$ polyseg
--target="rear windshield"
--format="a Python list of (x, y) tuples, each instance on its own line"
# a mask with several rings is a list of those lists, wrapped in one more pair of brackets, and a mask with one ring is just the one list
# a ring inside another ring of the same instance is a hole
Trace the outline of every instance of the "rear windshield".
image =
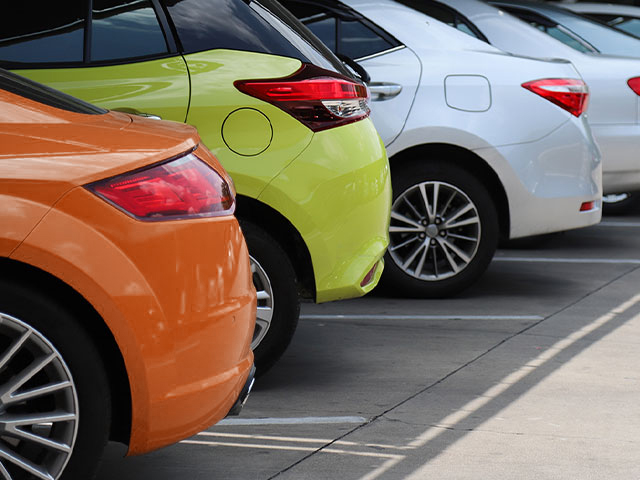
[(349, 72), (339, 60), (303, 25), (275, 0), (164, 0), (171, 19), (174, 25), (184, 52), (191, 53), (214, 49), (228, 49), (264, 53), (293, 58), (350, 76)]
[(46, 86), (14, 74), (0, 68), (0, 88), (16, 95), (56, 108), (75, 113), (88, 114), (102, 114), (107, 113), (107, 111), (76, 98)]

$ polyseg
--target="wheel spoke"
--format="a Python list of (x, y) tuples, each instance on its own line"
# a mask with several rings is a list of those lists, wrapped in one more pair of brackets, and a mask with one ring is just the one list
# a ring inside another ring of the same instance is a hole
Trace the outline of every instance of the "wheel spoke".
[(14, 377), (12, 381), (4, 385), (2, 389), (0, 389), (0, 401), (7, 403), (11, 401), (11, 397), (15, 391), (41, 371), (48, 365), (50, 364), (53, 359), (58, 356), (53, 352), (37, 360), (33, 361), (27, 368)]
[(416, 275), (419, 276), (421, 275), (427, 255), (429, 251), (428, 244), (426, 244), (417, 266), (415, 270)]
[(426, 189), (426, 184), (423, 183), (419, 185), (419, 189), (427, 215), (429, 222), (432, 223), (435, 218), (434, 212), (431, 207), (428, 199), (428, 195)]
[(424, 215), (423, 214), (419, 212), (413, 204), (413, 203), (410, 202), (407, 196), (403, 196), (402, 198), (404, 202), (413, 212), (416, 217), (420, 218)]
[(271, 296), (270, 297), (269, 293), (264, 290), (261, 290), (256, 292), (258, 301), (265, 300), (270, 300)]
[(412, 230), (407, 227), (402, 227), (394, 226), (390, 227), (390, 231), (394, 231), (391, 229), (396, 229), (403, 228), (407, 229), (402, 231), (413, 232), (418, 232), (424, 230), (421, 224), (395, 211), (391, 211), (391, 218), (405, 223), (414, 227)]
[(5, 366), (14, 356), (22, 347), (31, 334), (31, 330), (26, 330), (21, 336), (13, 341), (8, 350), (4, 353), (0, 359), (0, 370), (2, 370)]
[(451, 229), (474, 224), (478, 224), (480, 221), (479, 217), (475, 216), (464, 220), (450, 224), (447, 225), (447, 228)]
[(22, 402), (43, 396), (63, 389), (72, 387), (72, 383), (69, 381), (65, 381), (43, 386), (19, 393), (11, 395), (9, 400), (4, 403), (5, 407), (16, 403)]
[(423, 248), (427, 248), (425, 242), (421, 242), (420, 245), (417, 246), (409, 257), (405, 262), (403, 265), (403, 268), (407, 268), (413, 261)]
[(448, 235), (449, 238), (455, 238), (461, 240), (472, 242), (476, 242), (478, 241), (478, 237), (473, 237), (461, 235), (449, 232)]
[(11, 476), (2, 462), (0, 462), (0, 475), (2, 479), (7, 480), (13, 480)]
[(431, 222), (435, 220), (435, 218), (438, 214), (438, 206), (439, 196), (440, 184), (441, 183), (437, 182), (434, 184), (433, 199), (433, 207), (432, 211), (433, 215), (433, 219), (429, 218)]
[(55, 480), (46, 470), (46, 469), (36, 464), (14, 451), (10, 451), (0, 444), (0, 457), (10, 462), (34, 476), (42, 480)]
[(451, 268), (451, 269), (454, 273), (458, 273), (460, 271), (460, 267), (457, 264), (454, 259), (449, 252), (445, 243), (442, 239), (438, 238), (437, 239), (439, 245), (440, 245), (441, 249), (445, 256)]
[(461, 259), (467, 264), (470, 262), (471, 258), (463, 251), (454, 244), (447, 239), (445, 238), (446, 239), (442, 239), (442, 243), (450, 250), (452, 251)]
[(445, 222), (445, 227), (450, 228), (454, 228), (450, 226), (453, 222), (469, 211), (473, 209), (473, 205), (472, 205), (468, 203), (461, 208), (452, 216), (447, 218)]
[(412, 236), (407, 240), (402, 243), (395, 246), (389, 248), (390, 251), (394, 251), (416, 241), (420, 241), (419, 237), (417, 236)]

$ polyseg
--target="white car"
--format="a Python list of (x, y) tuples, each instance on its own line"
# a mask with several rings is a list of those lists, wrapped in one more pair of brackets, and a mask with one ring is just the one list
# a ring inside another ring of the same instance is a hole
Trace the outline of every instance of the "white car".
[(510, 239), (588, 226), (598, 222), (601, 216), (601, 158), (582, 113), (588, 96), (586, 87), (574, 67), (566, 60), (546, 61), (510, 55), (392, 0), (347, 0), (343, 3), (319, 0), (283, 0), (283, 4), (346, 62), (354, 60), (370, 74), (369, 86), (372, 96), (372, 117), (389, 153), (394, 194), (390, 230), (390, 242), (382, 282), (402, 295), (437, 297), (456, 293), (478, 279), (493, 257), (499, 236)]
[[(602, 54), (594, 46), (605, 49), (610, 42), (602, 43), (602, 38), (620, 40), (620, 54), (633, 46), (640, 57), (640, 40), (579, 17), (572, 20), (589, 22), (588, 27), (601, 35), (586, 38), (577, 36), (570, 30), (548, 16), (542, 15), (542, 11), (561, 10), (548, 5), (518, 2), (508, 11), (522, 17), (527, 23), (507, 13), (504, 6), (496, 7), (477, 0), (446, 0), (446, 4), (430, 0), (426, 0), (420, 4), (437, 18), (445, 20), (455, 13), (463, 24), (459, 29), (485, 40), (494, 46), (508, 52), (536, 57), (552, 57), (569, 59), (576, 67), (587, 84), (591, 93), (587, 117), (602, 154), (603, 164), (603, 188), (607, 207), (612, 211), (633, 205), (631, 193), (640, 191), (640, 163), (638, 159), (640, 147), (640, 59)], [(449, 10), (445, 17), (444, 10)]]
[(581, 2), (579, 3), (560, 3), (557, 5), (606, 24), (617, 29), (640, 38), (640, 7), (636, 6), (606, 3), (602, 3)]

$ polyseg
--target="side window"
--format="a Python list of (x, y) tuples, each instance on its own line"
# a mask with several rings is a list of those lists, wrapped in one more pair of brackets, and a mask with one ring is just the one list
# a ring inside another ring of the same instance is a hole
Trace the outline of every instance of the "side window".
[(65, 2), (64, 8), (56, 1), (41, 2), (23, 1), (4, 5), (3, 11), (0, 17), (0, 62), (29, 64), (83, 62), (84, 29), (85, 19), (84, 2)]
[(168, 49), (165, 38), (153, 8), (149, 0), (93, 0), (92, 31), (90, 57), (90, 61), (108, 61), (162, 54), (167, 53)]
[(357, 20), (340, 20), (338, 29), (339, 40), (337, 53), (345, 55), (353, 59), (356, 59), (379, 53), (397, 46), (397, 42), (395, 45), (372, 30)]
[(331, 51), (336, 52), (337, 26), (337, 21), (334, 17), (330, 17), (325, 15), (321, 15), (304, 22), (305, 24)]

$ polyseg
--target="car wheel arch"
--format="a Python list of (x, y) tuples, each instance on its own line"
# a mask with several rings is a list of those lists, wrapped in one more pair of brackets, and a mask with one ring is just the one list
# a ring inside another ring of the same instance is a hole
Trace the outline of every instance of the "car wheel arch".
[(300, 285), (300, 297), (316, 299), (315, 277), (310, 254), (300, 233), (290, 221), (282, 214), (268, 205), (253, 198), (243, 195), (237, 195), (236, 199), (237, 207), (234, 215), (240, 220), (247, 220), (262, 228), (275, 238), (288, 256), (293, 266)]
[(496, 171), (481, 157), (472, 151), (457, 145), (445, 143), (427, 143), (413, 146), (394, 154), (389, 159), (392, 177), (394, 169), (402, 168), (401, 165), (406, 162), (422, 162), (429, 161), (429, 158), (445, 159), (465, 170), (481, 180), (486, 186), (497, 209), (500, 236), (505, 239), (509, 237), (510, 225), (510, 209), (507, 195), (503, 185)]
[(0, 261), (1, 278), (10, 278), (12, 282), (20, 283), (32, 290), (51, 298), (71, 311), (77, 316), (86, 320), (82, 325), (98, 350), (105, 364), (109, 366), (107, 371), (112, 403), (112, 415), (110, 429), (110, 439), (121, 443), (128, 444), (130, 439), (132, 406), (130, 383), (125, 365), (124, 359), (110, 329), (96, 310), (79, 292), (65, 282), (44, 270), (23, 262), (3, 257)]

